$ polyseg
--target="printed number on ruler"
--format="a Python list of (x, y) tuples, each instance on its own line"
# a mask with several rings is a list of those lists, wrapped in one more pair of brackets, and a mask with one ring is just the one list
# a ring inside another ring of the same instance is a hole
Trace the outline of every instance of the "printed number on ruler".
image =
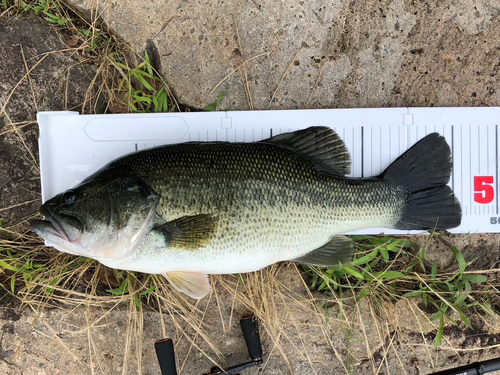
[(493, 180), (494, 182), (493, 176), (474, 176), (474, 202), (481, 204), (487, 204), (491, 203), (494, 199), (495, 191), (493, 185)]
[[(494, 176), (474, 176), (474, 202), (481, 204), (487, 204), (492, 203), (495, 197), (494, 180)], [(500, 217), (490, 217), (490, 224), (500, 224)]]

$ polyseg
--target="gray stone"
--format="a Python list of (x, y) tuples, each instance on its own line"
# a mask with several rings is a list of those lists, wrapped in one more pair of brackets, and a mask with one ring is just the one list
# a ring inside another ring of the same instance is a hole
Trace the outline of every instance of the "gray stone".
[(35, 121), (37, 111), (58, 110), (71, 110), (84, 111), (82, 104), (96, 70), (87, 65), (80, 64), (76, 52), (65, 51), (66, 47), (61, 38), (50, 25), (38, 19), (16, 18), (1, 17), (0, 22), (0, 71), (2, 75), (0, 82), (0, 206), (0, 217), (5, 220), (4, 225), (18, 224), (22, 219), (35, 213), (40, 203), (40, 192), (38, 158), (38, 129)]
[(500, 6), (488, 0), (471, 1), (410, 2), (402, 0), (330, 1), (245, 1), (239, 0), (201, 1), (197, 0), (151, 1), (146, 3), (85, 0), (69, 0), (70, 4), (98, 15), (138, 53), (144, 51), (147, 40), (152, 40), (158, 49), (163, 73), (181, 102), (192, 107), (201, 108), (215, 101), (222, 91), (227, 93), (221, 108), (234, 110), (402, 106), (443, 106), (500, 105), (500, 98), (496, 88), (499, 83), (496, 39), (500, 30)]

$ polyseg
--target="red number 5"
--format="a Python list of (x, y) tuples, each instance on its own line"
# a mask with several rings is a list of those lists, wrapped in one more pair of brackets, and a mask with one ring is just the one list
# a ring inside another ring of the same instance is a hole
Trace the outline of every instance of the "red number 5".
[(480, 204), (488, 204), (493, 201), (495, 192), (493, 186), (493, 176), (474, 176), (474, 201)]

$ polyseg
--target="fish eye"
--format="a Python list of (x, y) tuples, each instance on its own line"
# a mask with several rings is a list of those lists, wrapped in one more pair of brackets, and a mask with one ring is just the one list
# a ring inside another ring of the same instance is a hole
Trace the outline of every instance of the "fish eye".
[(74, 203), (76, 197), (74, 192), (70, 190), (64, 193), (62, 199), (65, 204), (70, 205)]

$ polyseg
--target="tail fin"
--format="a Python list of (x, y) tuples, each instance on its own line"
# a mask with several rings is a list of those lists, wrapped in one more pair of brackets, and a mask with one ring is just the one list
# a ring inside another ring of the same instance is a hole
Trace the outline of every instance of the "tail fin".
[(401, 217), (394, 227), (398, 229), (409, 230), (434, 229), (449, 229), (460, 225), (462, 214), (460, 204), (450, 187), (446, 185), (450, 178), (452, 167), (450, 148), (443, 137), (436, 133), (432, 133), (422, 139), (402, 155), (383, 172), (381, 176), (393, 185), (400, 186), (406, 191), (406, 204), (402, 212)]

